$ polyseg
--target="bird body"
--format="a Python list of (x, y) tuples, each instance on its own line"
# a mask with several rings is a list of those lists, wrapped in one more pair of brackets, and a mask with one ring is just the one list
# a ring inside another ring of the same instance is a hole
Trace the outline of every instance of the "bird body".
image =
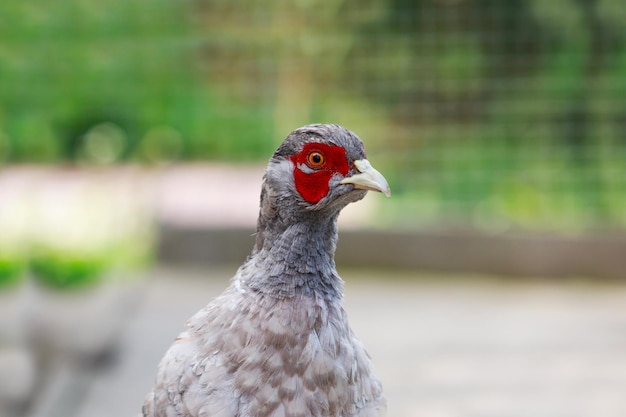
[(350, 328), (342, 305), (343, 283), (335, 268), (334, 258), (337, 236), (337, 218), (341, 209), (349, 203), (363, 198), (367, 189), (389, 193), (386, 181), (366, 160), (362, 143), (351, 131), (336, 125), (309, 125), (292, 132), (278, 149), (270, 161), (264, 177), (255, 247), (246, 261), (238, 270), (226, 291), (187, 321), (187, 330), (180, 334), (160, 363), (155, 388), (147, 397), (143, 409), (144, 417), (369, 417), (384, 415), (385, 407), (381, 384), (374, 374), (369, 356)]

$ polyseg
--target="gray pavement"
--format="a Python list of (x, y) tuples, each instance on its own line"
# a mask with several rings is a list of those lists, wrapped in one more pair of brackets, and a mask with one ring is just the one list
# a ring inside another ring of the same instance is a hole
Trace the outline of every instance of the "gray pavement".
[[(388, 416), (393, 417), (479, 417), (626, 417), (626, 284), (596, 284), (584, 281), (513, 281), (473, 276), (431, 275), (422, 273), (339, 270), (346, 281), (346, 307), (353, 327), (370, 352), (388, 397)], [(152, 275), (122, 333), (117, 357), (101, 366), (79, 370), (54, 383), (66, 387), (56, 396), (57, 406), (47, 406), (47, 416), (80, 417), (133, 416), (138, 413), (145, 394), (151, 387), (158, 361), (187, 318), (222, 290), (235, 269), (220, 267), (201, 270), (159, 268)]]

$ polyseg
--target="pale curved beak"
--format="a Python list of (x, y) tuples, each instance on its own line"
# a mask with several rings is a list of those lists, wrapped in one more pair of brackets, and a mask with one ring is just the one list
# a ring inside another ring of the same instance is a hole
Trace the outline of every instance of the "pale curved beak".
[(372, 167), (371, 163), (366, 159), (361, 160), (357, 160), (353, 163), (359, 172), (359, 173), (341, 180), (339, 184), (353, 184), (355, 188), (380, 192), (389, 197), (391, 196), (390, 188), (386, 180), (382, 174)]

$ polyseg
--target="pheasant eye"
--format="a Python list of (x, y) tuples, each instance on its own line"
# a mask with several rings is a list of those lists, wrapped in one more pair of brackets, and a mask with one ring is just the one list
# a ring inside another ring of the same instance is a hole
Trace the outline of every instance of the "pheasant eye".
[(317, 151), (316, 151), (309, 153), (307, 157), (307, 164), (312, 168), (319, 168), (324, 164), (325, 160), (325, 158), (323, 154)]

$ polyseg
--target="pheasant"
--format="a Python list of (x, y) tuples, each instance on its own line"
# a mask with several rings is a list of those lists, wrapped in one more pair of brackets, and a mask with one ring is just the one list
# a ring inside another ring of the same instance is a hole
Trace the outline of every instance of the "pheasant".
[(154, 390), (146, 398), (142, 411), (144, 417), (362, 417), (384, 416), (386, 404), (379, 379), (375, 376), (370, 358), (350, 327), (342, 304), (343, 282), (336, 271), (334, 259), (337, 237), (337, 219), (342, 208), (363, 198), (369, 189), (391, 196), (387, 180), (367, 161), (363, 144), (354, 133), (341, 126), (329, 124), (306, 125), (291, 132), (270, 159), (263, 178), (255, 246), (225, 291), (187, 321), (185, 331), (178, 336), (159, 364)]

